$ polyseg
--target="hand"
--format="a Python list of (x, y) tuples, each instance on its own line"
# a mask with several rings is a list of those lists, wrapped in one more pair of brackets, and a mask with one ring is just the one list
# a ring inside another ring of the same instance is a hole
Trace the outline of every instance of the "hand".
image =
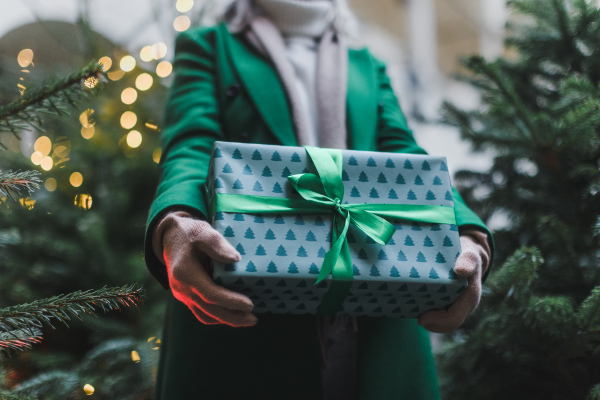
[[(431, 332), (444, 333), (449, 333), (455, 330), (461, 326), (466, 318), (478, 305), (481, 297), (482, 277), (489, 261), (489, 248), (484, 247), (480, 244), (485, 242), (485, 237), (483, 242), (479, 242), (469, 235), (461, 235), (460, 239), (462, 251), (456, 262), (454, 270), (458, 276), (467, 278), (468, 286), (461, 294), (457, 300), (446, 310), (434, 310), (423, 313), (418, 319), (418, 324)], [(484, 233), (476, 232), (480, 235), (486, 236)]]
[(205, 221), (193, 219), (189, 214), (182, 212), (176, 212), (167, 215), (159, 224), (154, 234), (153, 241), (155, 253), (161, 255), (167, 268), (170, 286), (174, 297), (185, 304), (202, 323), (210, 325), (217, 324), (225, 324), (235, 327), (251, 326), (256, 325), (257, 319), (251, 312), (253, 305), (251, 300), (243, 295), (226, 289), (214, 283), (206, 269), (210, 258), (223, 263), (238, 262), (242, 257), (225, 238)]

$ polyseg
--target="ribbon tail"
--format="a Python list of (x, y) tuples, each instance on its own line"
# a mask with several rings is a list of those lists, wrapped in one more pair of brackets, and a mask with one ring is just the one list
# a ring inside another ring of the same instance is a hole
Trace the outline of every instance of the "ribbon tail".
[(339, 231), (339, 218), (336, 216), (333, 223), (332, 247), (326, 254), (317, 280), (315, 284), (319, 283), (329, 275), (333, 271), (337, 264), (342, 250), (343, 245), (346, 241), (346, 236), (350, 222), (350, 218), (344, 218), (344, 227)]

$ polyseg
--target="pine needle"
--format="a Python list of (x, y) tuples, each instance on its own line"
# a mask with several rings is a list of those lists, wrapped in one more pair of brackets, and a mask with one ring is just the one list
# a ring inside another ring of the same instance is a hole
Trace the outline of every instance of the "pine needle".
[(18, 137), (18, 132), (25, 128), (32, 128), (43, 130), (41, 114), (68, 115), (68, 110), (76, 105), (78, 101), (92, 94), (107, 81), (102, 65), (96, 62), (92, 62), (82, 69), (64, 78), (36, 88), (28, 89), (22, 97), (0, 108), (0, 131), (10, 131)]
[(32, 193), (34, 189), (39, 189), (42, 181), (39, 177), (41, 173), (34, 171), (18, 171), (14, 172), (9, 170), (8, 172), (4, 172), (0, 171), (0, 195), (3, 195), (15, 200), (13, 195), (20, 195), (23, 190), (28, 194)]

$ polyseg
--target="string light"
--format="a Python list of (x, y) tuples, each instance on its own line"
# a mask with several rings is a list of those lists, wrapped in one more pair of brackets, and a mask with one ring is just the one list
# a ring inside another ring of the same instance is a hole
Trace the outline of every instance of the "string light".
[(93, 119), (94, 110), (92, 109), (88, 109), (86, 110), (80, 114), (79, 118), (80, 124), (81, 122), (82, 127), (88, 128), (92, 127), (96, 123)]
[(25, 208), (28, 210), (32, 210), (33, 209), (36, 202), (36, 201), (28, 197), (27, 198), (23, 198), (19, 199), (20, 204)]
[(17, 57), (17, 61), (19, 65), (23, 68), (25, 68), (31, 64), (32, 64), (34, 52), (30, 49), (24, 49), (19, 52), (19, 53)]
[(178, 12), (184, 13), (188, 11), (192, 8), (194, 4), (194, 0), (178, 0), (176, 4), (176, 8)]
[(153, 161), (158, 164), (160, 161), (160, 159), (162, 154), (162, 150), (161, 148), (157, 148), (153, 151), (152, 155)]
[(168, 49), (166, 44), (162, 42), (159, 42), (153, 45), (153, 57), (158, 60), (159, 59), (165, 57)]
[(153, 83), (153, 79), (151, 75), (147, 73), (141, 73), (136, 79), (135, 84), (136, 88), (142, 91), (148, 90), (152, 85)]
[(126, 73), (122, 70), (115, 70), (117, 71), (108, 72), (108, 77), (113, 81), (117, 81), (121, 79), (124, 75)]
[(82, 127), (81, 130), (81, 134), (84, 139), (90, 139), (94, 136), (95, 132), (95, 130), (94, 126), (89, 126), (91, 127)]
[(172, 70), (172, 65), (170, 62), (166, 61), (162, 61), (157, 65), (156, 69), (156, 73), (159, 77), (164, 78), (165, 78), (171, 74)]
[(140, 132), (135, 130), (129, 132), (127, 136), (126, 141), (129, 147), (134, 148), (136, 148), (140, 146), (142, 142), (142, 136)]
[(74, 203), (76, 206), (85, 210), (89, 210), (91, 208), (92, 204), (92, 196), (89, 194), (81, 193), (83, 194), (77, 194), (75, 197)]
[(128, 55), (122, 58), (120, 62), (120, 67), (123, 71), (128, 72), (134, 69), (136, 65), (136, 60), (132, 56)]
[(81, 173), (77, 172), (73, 172), (70, 176), (69, 180), (70, 184), (74, 187), (79, 187), (82, 185), (83, 181), (83, 177)]
[(176, 17), (173, 23), (173, 27), (176, 31), (181, 32), (186, 30), (190, 27), (191, 23), (191, 20), (185, 15), (181, 15), (177, 17)]
[(44, 157), (44, 155), (39, 151), (34, 151), (31, 156), (31, 160), (34, 165), (40, 165), (41, 161)]
[(53, 161), (51, 157), (47, 156), (44, 156), (40, 162), (40, 165), (43, 170), (48, 171), (53, 168)]
[(55, 191), (57, 187), (57, 183), (56, 179), (52, 178), (48, 178), (45, 182), (44, 185), (47, 191), (51, 192)]
[(137, 98), (137, 91), (133, 88), (129, 87), (125, 89), (124, 89), (121, 94), (121, 99), (124, 104), (131, 104), (135, 102)]
[(42, 156), (46, 156), (50, 153), (52, 146), (51, 140), (46, 136), (41, 136), (35, 141), (34, 145), (34, 149), (35, 151), (39, 151), (42, 155)]
[(130, 111), (125, 111), (122, 115), (120, 119), (120, 123), (123, 128), (126, 129), (130, 129), (134, 127), (137, 122), (137, 116), (134, 112)]
[(131, 358), (134, 363), (139, 363), (140, 361), (140, 357), (137, 351), (133, 350), (131, 353)]
[(107, 71), (112, 67), (112, 63), (113, 63), (111, 58), (107, 56), (103, 56), (105, 57), (101, 57), (98, 61), (98, 63), (102, 64), (102, 67), (103, 71)]
[(94, 394), (95, 390), (95, 389), (92, 385), (88, 384), (85, 384), (83, 388), (83, 389), (87, 396)]
[(153, 56), (152, 46), (144, 46), (140, 51), (140, 57), (142, 60), (143, 61), (147, 62), (151, 61), (154, 57)]

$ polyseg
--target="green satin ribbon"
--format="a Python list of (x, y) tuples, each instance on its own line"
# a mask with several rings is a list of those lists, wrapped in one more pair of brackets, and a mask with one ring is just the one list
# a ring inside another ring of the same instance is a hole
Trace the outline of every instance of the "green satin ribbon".
[(352, 262), (346, 237), (350, 224), (361, 230), (378, 244), (385, 245), (395, 232), (395, 227), (382, 217), (430, 223), (456, 224), (454, 208), (442, 206), (391, 204), (343, 204), (344, 190), (342, 178), (342, 150), (328, 149), (305, 146), (306, 151), (315, 166), (317, 174), (308, 173), (293, 175), (287, 177), (303, 199), (293, 199), (262, 196), (217, 193), (213, 199), (215, 203), (211, 204), (211, 210), (225, 212), (271, 214), (276, 213), (295, 214), (318, 213), (333, 213), (332, 246), (325, 256), (316, 284), (332, 273), (332, 284), (319, 309), (319, 313), (324, 314), (336, 313), (347, 294), (350, 288), (353, 278)]

